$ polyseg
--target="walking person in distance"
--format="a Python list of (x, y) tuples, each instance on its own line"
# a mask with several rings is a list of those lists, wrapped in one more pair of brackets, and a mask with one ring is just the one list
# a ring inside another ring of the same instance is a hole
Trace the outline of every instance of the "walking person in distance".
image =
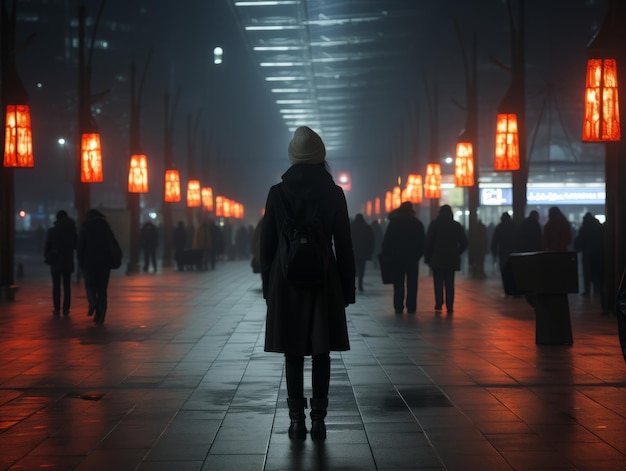
[(402, 314), (406, 305), (408, 314), (415, 314), (417, 309), (417, 301), (419, 270), (419, 262), (424, 252), (425, 234), (423, 224), (415, 215), (412, 203), (404, 202), (400, 207), (389, 215), (389, 223), (383, 239), (382, 248), (382, 253), (387, 256), (391, 264), (393, 273), (393, 305), (396, 314)]
[(49, 265), (52, 279), (53, 315), (59, 317), (61, 310), (61, 286), (63, 291), (63, 298), (62, 309), (63, 315), (68, 316), (70, 311), (71, 303), (71, 276), (74, 271), (74, 254), (77, 244), (77, 235), (76, 224), (68, 215), (66, 211), (61, 210), (57, 212), (54, 226), (49, 229), (46, 236), (44, 251), (45, 262)]
[(441, 311), (444, 301), (444, 289), (445, 291), (445, 302), (448, 314), (452, 314), (454, 309), (455, 288), (454, 284), (455, 272), (461, 269), (461, 255), (467, 247), (467, 238), (463, 227), (453, 219), (452, 209), (448, 204), (440, 207), (439, 216), (430, 223), (426, 237), (425, 262), (432, 268), (435, 299), (435, 311)]
[[(108, 305), (108, 287), (111, 268), (119, 268), (121, 261), (121, 252), (117, 241), (103, 213), (96, 209), (89, 209), (80, 230), (77, 253), (80, 266), (83, 272), (87, 298), (89, 306), (88, 311), (89, 316), (94, 315), (93, 322), (101, 326), (104, 322)], [(113, 253), (114, 248), (120, 252), (119, 256)]]

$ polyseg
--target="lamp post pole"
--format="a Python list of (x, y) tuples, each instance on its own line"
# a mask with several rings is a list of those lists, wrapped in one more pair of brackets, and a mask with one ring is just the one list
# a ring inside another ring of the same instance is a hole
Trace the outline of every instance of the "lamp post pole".
[[(178, 90), (172, 107), (170, 109), (170, 97), (168, 92), (164, 97), (164, 167), (166, 171), (173, 168), (173, 144), (174, 126), (173, 126), (176, 109), (180, 95)], [(172, 267), (172, 233), (173, 229), (172, 212), (172, 203), (163, 201), (162, 211), (163, 215), (163, 267)]]
[(81, 135), (87, 131), (92, 119), (90, 107), (90, 60), (85, 62), (85, 24), (86, 10), (84, 4), (80, 3), (78, 10), (78, 135), (75, 140), (76, 146), (76, 157), (75, 174), (74, 193), (75, 207), (77, 215), (77, 224), (80, 226), (84, 219), (86, 213), (90, 206), (90, 189), (88, 184), (81, 181)]
[[(614, 312), (618, 285), (623, 271), (626, 266), (626, 250), (623, 239), (626, 233), (626, 187), (623, 183), (626, 179), (626, 144), (623, 138), (619, 141), (605, 142), (605, 181), (606, 191), (605, 214), (606, 218), (605, 227), (605, 254), (604, 261), (605, 265), (604, 276), (605, 304), (602, 309), (608, 313)], [(623, 1), (615, 0), (609, 0), (605, 22), (600, 30), (588, 48), (590, 52), (613, 55), (616, 59), (618, 80), (624, 81), (626, 77), (626, 34), (622, 26), (626, 20), (626, 6)], [(626, 110), (626, 94), (622, 88), (621, 92), (618, 96), (620, 110)]]
[[(438, 142), (439, 138), (438, 125), (438, 89), (436, 84), (433, 85), (432, 94), (429, 89), (427, 81), (425, 79), (425, 84), (427, 99), (427, 108), (429, 116), (429, 125), (430, 136), (428, 160), (431, 163), (439, 163), (439, 147)], [(430, 198), (430, 219), (431, 223), (437, 217), (439, 210), (440, 198)]]
[[(0, 301), (14, 301), (16, 292), (14, 262), (15, 224), (14, 168), (0, 165)], [(4, 150), (5, 136), (4, 132), (7, 106), (14, 100), (25, 102), (28, 96), (18, 75), (15, 58), (16, 0), (13, 0), (11, 14), (7, 11), (5, 0), (2, 0), (0, 6), (0, 37), (1, 80), (0, 101), (3, 127), (2, 128), (2, 150)]]
[[(140, 125), (141, 119), (141, 98), (144, 86), (146, 73), (151, 57), (151, 52), (145, 63), (140, 80), (139, 86), (136, 88), (136, 68), (133, 60), (131, 64), (130, 83), (131, 87), (130, 112), (130, 155), (141, 154), (141, 130)], [(130, 227), (130, 254), (129, 261), (127, 265), (127, 274), (139, 272), (140, 232), (140, 193), (127, 192), (127, 203), (129, 211)]]
[[(195, 122), (192, 118), (192, 114), (188, 114), (187, 119), (187, 146), (188, 168), (188, 181), (197, 179), (197, 167), (195, 161), (195, 154), (197, 135), (200, 114), (196, 115)], [(196, 229), (194, 218), (195, 220), (196, 208), (188, 206), (187, 209), (187, 214), (189, 227)]]
[[(526, 94), (525, 71), (525, 41), (524, 0), (518, 0), (518, 24), (516, 29), (511, 11), (510, 14), (511, 42), (511, 61), (512, 80), (511, 89), (517, 116), (519, 147), (519, 158), (520, 166), (519, 170), (512, 171), (513, 219), (519, 225), (524, 218), (527, 199), (527, 184), (529, 173), (527, 160), (526, 131), (526, 109), (525, 98)], [(511, 10), (511, 0), (507, 2)]]

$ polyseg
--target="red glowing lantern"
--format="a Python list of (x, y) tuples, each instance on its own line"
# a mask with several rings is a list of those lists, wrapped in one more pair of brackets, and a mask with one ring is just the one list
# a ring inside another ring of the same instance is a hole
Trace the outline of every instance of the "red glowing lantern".
[(455, 186), (460, 187), (470, 187), (474, 186), (474, 169), (473, 148), (473, 144), (469, 142), (459, 142), (456, 147), (455, 170)]
[(519, 142), (517, 115), (514, 113), (499, 113), (497, 117), (496, 132), (495, 158), (494, 163), (494, 170), (499, 171), (512, 171), (520, 169)]
[(385, 203), (385, 209), (386, 213), (390, 213), (392, 210), (392, 193), (388, 191), (388, 192), (385, 193), (385, 200), (384, 205)]
[(366, 204), (366, 208), (365, 213), (366, 211), (366, 216), (371, 217), (372, 215), (372, 203), (371, 201), (367, 201)]
[(187, 188), (187, 207), (201, 207), (201, 188), (199, 180), (189, 180)]
[(133, 154), (130, 159), (130, 165), (128, 181), (128, 192), (133, 193), (148, 193), (148, 176), (147, 159), (146, 155), (140, 154)]
[(396, 209), (397, 208), (401, 205), (402, 201), (402, 191), (400, 186), (394, 186), (392, 192), (392, 209)]
[(585, 90), (585, 103), (582, 140), (588, 142), (621, 141), (619, 113), (617, 68), (615, 59), (588, 59)]
[(380, 215), (381, 206), (381, 202), (380, 197), (376, 197), (374, 201), (374, 214), (376, 215)]
[(224, 215), (224, 197), (218, 195), (215, 199), (215, 213), (216, 217), (223, 217)]
[(178, 170), (171, 170), (166, 170), (165, 177), (164, 202), (181, 202), (180, 176)]
[(441, 197), (441, 164), (427, 164), (424, 185), (424, 198), (437, 199)]
[(81, 137), (81, 182), (88, 183), (103, 182), (102, 159), (100, 137), (99, 133), (83, 133)]
[(7, 105), (6, 113), (5, 134), (4, 167), (34, 167), (34, 159), (32, 145), (32, 134), (30, 113), (28, 105)]
[(209, 212), (213, 211), (213, 195), (212, 188), (210, 187), (206, 187), (201, 189), (201, 194), (202, 206), (203, 210)]
[(407, 181), (407, 200), (414, 204), (421, 204), (423, 199), (423, 190), (422, 179), (421, 175), (415, 174), (409, 174)]

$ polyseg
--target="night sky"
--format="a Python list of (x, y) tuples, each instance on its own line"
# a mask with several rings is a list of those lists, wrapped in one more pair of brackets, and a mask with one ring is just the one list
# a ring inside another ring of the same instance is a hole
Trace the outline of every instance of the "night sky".
[[(187, 117), (199, 123), (195, 154), (200, 155), (205, 141), (207, 158), (196, 163), (196, 171), (223, 195), (244, 203), (250, 223), (258, 220), (268, 189), (288, 167), (286, 148), (290, 137), (249, 50), (246, 40), (227, 0), (107, 0), (98, 37), (112, 37), (108, 51), (94, 50), (92, 92), (108, 91), (95, 116), (104, 138), (105, 182), (92, 188), (93, 205), (122, 206), (127, 177), (129, 69), (133, 57), (140, 72), (149, 52), (153, 51), (142, 98), (142, 142), (150, 162), (150, 193), (143, 198), (146, 209), (159, 209), (162, 198), (164, 93), (181, 91), (175, 122), (175, 156), (184, 175), (187, 170)], [(440, 152), (451, 153), (466, 116), (452, 101), (464, 102), (464, 76), (454, 21), (458, 21), (467, 42), (476, 33), (478, 44), (481, 166), (490, 166), (496, 107), (510, 84), (510, 76), (488, 59), (491, 55), (507, 65), (510, 60), (508, 24), (505, 4), (500, 0), (406, 0), (411, 7), (418, 5), (419, 13), (414, 29), (415, 44), (411, 55), (403, 59), (409, 70), (400, 86), (389, 90), (389, 105), (373, 122), (359, 123), (363, 131), (350, 147), (327, 157), (332, 167), (334, 159), (353, 172), (353, 194), (347, 196), (352, 213), (359, 210), (372, 188), (390, 187), (395, 181), (380, 182), (393, 155), (403, 165), (410, 160), (411, 143), (417, 138), (419, 150), (426, 152), (429, 145), (423, 77), (438, 85)], [(72, 204), (73, 151), (71, 142), (76, 132), (76, 69), (74, 60), (63, 57), (63, 39), (69, 37), (78, 2), (18, 1), (18, 43), (34, 32), (38, 37), (17, 54), (17, 69), (29, 93), (35, 140), (35, 168), (16, 171), (16, 210), (52, 212)], [(526, 0), (528, 126), (532, 129), (549, 85), (553, 85), (566, 125), (574, 137), (579, 159), (601, 162), (596, 149), (580, 146), (580, 129), (586, 53), (585, 48), (604, 18), (606, 0)], [(223, 65), (212, 65), (212, 49), (218, 45), (225, 50)], [(92, 19), (99, 1), (84, 2)], [(71, 143), (64, 150), (56, 140), (63, 135)], [(416, 124), (409, 112), (420, 109)], [(61, 6), (69, 2), (67, 13)]]

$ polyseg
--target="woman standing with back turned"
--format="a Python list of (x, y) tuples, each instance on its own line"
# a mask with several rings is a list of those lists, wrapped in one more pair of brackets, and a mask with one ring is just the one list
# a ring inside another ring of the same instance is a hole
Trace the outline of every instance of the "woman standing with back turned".
[[(271, 187), (267, 199), (261, 233), (260, 259), (262, 268), (263, 294), (267, 304), (265, 351), (283, 353), (285, 357), (286, 378), (290, 419), (289, 438), (305, 440), (307, 432), (305, 420), (306, 399), (304, 395), (303, 378), (304, 357), (312, 355), (311, 439), (326, 439), (326, 427), (324, 421), (327, 412), (330, 375), (330, 351), (349, 351), (345, 307), (355, 302), (355, 267), (347, 205), (343, 190), (335, 184), (325, 162), (325, 146), (319, 135), (307, 127), (298, 127), (287, 149), (292, 166), (282, 175), (282, 182)], [(327, 240), (330, 255), (325, 279), (319, 284), (299, 284), (286, 280), (279, 260), (278, 247), (286, 211), (298, 222), (316, 216)]]

